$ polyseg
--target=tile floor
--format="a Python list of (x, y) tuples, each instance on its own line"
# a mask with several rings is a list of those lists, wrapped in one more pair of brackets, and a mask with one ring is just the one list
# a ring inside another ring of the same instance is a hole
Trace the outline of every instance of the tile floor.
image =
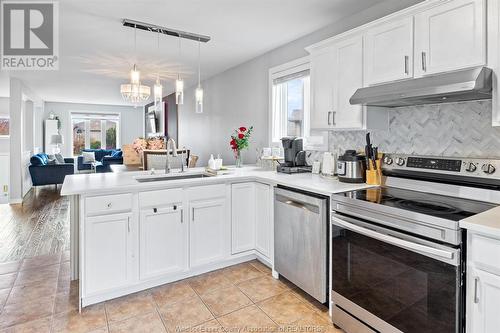
[(287, 281), (273, 280), (270, 269), (255, 260), (141, 292), (88, 307), (79, 314), (77, 302), (78, 284), (69, 280), (69, 253), (45, 255), (19, 261), (0, 264), (0, 332), (167, 332), (171, 333), (194, 332), (204, 333), (247, 332), (339, 332), (330, 323), (326, 307), (313, 300)]

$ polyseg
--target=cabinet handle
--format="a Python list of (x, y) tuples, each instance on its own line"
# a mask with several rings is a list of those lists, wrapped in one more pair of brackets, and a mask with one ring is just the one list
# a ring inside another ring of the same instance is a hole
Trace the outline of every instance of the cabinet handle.
[(404, 72), (407, 76), (409, 73), (409, 67), (408, 69), (409, 61), (409, 56), (406, 56), (405, 54), (404, 59)]
[(479, 303), (478, 288), (479, 281), (479, 277), (475, 277), (474, 280), (474, 302), (475, 304)]
[(127, 220), (127, 225), (128, 231), (130, 234), (130, 217), (128, 217)]
[(335, 118), (336, 112), (337, 111), (332, 111), (332, 125), (335, 126), (336, 124)]
[(331, 125), (331, 119), (332, 111), (328, 111), (327, 118), (327, 124), (330, 125)]
[(181, 225), (183, 222), (183, 211), (185, 210), (181, 209), (180, 214), (181, 212)]
[(193, 206), (192, 211), (192, 220), (194, 223), (195, 217), (195, 209)]
[(107, 208), (111, 208), (112, 204), (110, 201), (107, 205)]
[(427, 69), (426, 58), (426, 53), (424, 50), (421, 54), (422, 62), (422, 69), (425, 73)]

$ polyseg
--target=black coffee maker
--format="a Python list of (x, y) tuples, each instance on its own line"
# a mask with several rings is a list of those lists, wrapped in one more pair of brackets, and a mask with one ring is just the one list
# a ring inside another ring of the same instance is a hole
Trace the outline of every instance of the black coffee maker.
[(311, 172), (312, 167), (307, 165), (306, 160), (306, 151), (303, 150), (303, 139), (296, 137), (285, 137), (281, 139), (284, 152), (284, 161), (278, 165), (277, 170), (279, 172), (291, 174), (292, 173), (298, 173)]

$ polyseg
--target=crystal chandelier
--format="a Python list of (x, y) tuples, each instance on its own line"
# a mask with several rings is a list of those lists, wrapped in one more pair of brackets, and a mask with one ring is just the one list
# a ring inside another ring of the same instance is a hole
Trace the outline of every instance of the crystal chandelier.
[[(136, 104), (148, 100), (151, 94), (151, 90), (150, 87), (141, 84), (140, 79), (140, 73), (135, 63), (134, 62), (133, 68), (130, 73), (130, 83), (126, 84), (122, 84), (120, 87), (120, 92), (123, 98), (127, 101)], [(134, 51), (136, 54), (136, 27), (134, 27)]]

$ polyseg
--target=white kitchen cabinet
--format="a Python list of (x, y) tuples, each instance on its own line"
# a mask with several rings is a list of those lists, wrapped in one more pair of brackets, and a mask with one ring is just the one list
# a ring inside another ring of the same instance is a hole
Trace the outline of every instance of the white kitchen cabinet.
[(255, 182), (247, 182), (245, 183), (240, 183), (232, 184), (231, 189), (231, 250), (232, 254), (238, 253), (255, 249), (255, 223), (256, 219), (255, 198)]
[(268, 258), (271, 258), (271, 251), (273, 232), (272, 209), (273, 209), (272, 202), (272, 188), (270, 185), (259, 183), (255, 183), (255, 248), (259, 253)]
[(362, 88), (364, 84), (363, 53), (363, 34), (359, 33), (351, 36), (329, 41), (318, 46), (312, 46), (307, 49), (311, 54), (311, 129), (328, 130), (351, 130), (374, 129), (386, 129), (388, 125), (388, 114), (386, 109), (380, 108), (374, 108), (370, 110), (360, 105), (350, 105), (350, 99), (357, 89)]
[(133, 242), (133, 235), (135, 231), (133, 217), (133, 213), (123, 213), (121, 214), (114, 214), (91, 217), (86, 218), (85, 222), (84, 253), (84, 273), (85, 275), (84, 292), (86, 296), (99, 293), (107, 292), (130, 284), (133, 280), (133, 269), (135, 253)]
[(499, 314), (500, 302), (500, 276), (488, 272), (474, 267), (469, 269), (468, 277), (468, 291), (467, 295), (468, 299), (467, 306), (468, 311), (467, 322), (467, 332), (472, 333), (486, 333), (497, 332), (500, 327), (500, 318)]
[(368, 30), (365, 36), (364, 61), (365, 86), (406, 79), (413, 77), (413, 16), (401, 19), (382, 24)]
[(141, 209), (139, 225), (140, 275), (140, 280), (151, 278), (177, 273), (187, 269), (187, 224), (184, 220), (183, 211), (181, 202), (177, 202), (169, 205), (144, 209)]
[(485, 333), (496, 332), (500, 326), (500, 318), (498, 310), (500, 306), (500, 259), (497, 254), (500, 253), (500, 238), (470, 230), (468, 230), (467, 237), (467, 264), (466, 317), (467, 333)]
[(311, 128), (316, 129), (332, 129), (333, 95), (333, 49), (330, 47), (326, 47), (316, 51), (311, 54), (311, 68), (310, 73), (311, 79), (311, 112), (310, 119)]
[(415, 24), (414, 73), (415, 77), (479, 66), (486, 64), (486, 0), (453, 0), (434, 6), (415, 15)]
[(332, 128), (341, 129), (350, 129), (363, 128), (363, 106), (359, 105), (351, 105), (349, 101), (351, 97), (357, 89), (363, 87), (363, 37), (359, 35), (339, 42), (333, 45), (333, 107), (331, 117), (328, 117), (332, 125)]
[(190, 267), (194, 267), (201, 266), (222, 260), (230, 255), (230, 232), (230, 224), (228, 224), (228, 206), (225, 185), (212, 185), (208, 186), (193, 187), (188, 190), (190, 226), (189, 235), (190, 245), (189, 249), (190, 253)]

